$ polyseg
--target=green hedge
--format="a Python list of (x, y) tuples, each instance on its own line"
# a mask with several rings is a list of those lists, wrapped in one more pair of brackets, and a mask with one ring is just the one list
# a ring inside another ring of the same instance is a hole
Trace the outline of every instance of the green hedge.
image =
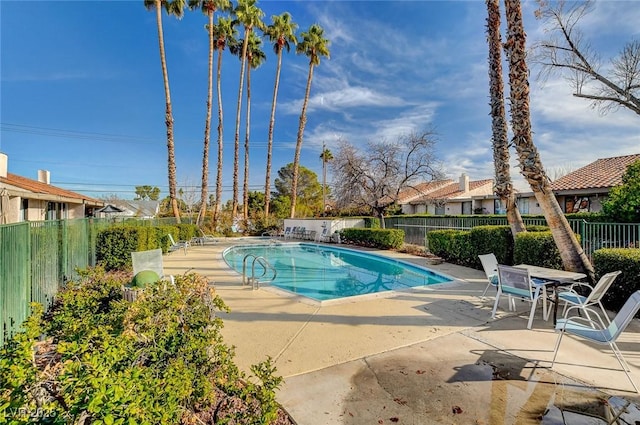
[(563, 269), (563, 265), (561, 257), (550, 230), (545, 232), (524, 232), (517, 234), (514, 250), (513, 260), (513, 264), (520, 264), (525, 263), (545, 267), (557, 269)]
[(562, 262), (551, 233), (546, 226), (530, 226), (527, 232), (519, 233), (515, 244), (509, 226), (477, 226), (470, 230), (443, 230), (431, 231), (427, 233), (430, 252), (452, 263), (482, 269), (478, 255), (494, 252), (499, 263), (508, 265), (524, 263), (562, 269)]
[(606, 273), (619, 270), (622, 272), (616, 279), (604, 297), (603, 302), (605, 308), (618, 311), (633, 292), (640, 290), (640, 249), (630, 248), (607, 248), (598, 250), (593, 253), (593, 264), (598, 278)]
[(97, 234), (96, 251), (97, 262), (108, 270), (119, 270), (131, 268), (131, 252), (161, 248), (163, 253), (167, 253), (171, 244), (167, 234), (171, 234), (174, 240), (188, 240), (197, 235), (197, 226), (190, 224), (178, 224), (174, 225), (152, 226), (139, 226), (119, 225), (102, 230)]
[(363, 246), (373, 247), (381, 249), (398, 249), (404, 244), (404, 231), (396, 229), (384, 229), (352, 228), (342, 229), (340, 233), (341, 239), (343, 242)]

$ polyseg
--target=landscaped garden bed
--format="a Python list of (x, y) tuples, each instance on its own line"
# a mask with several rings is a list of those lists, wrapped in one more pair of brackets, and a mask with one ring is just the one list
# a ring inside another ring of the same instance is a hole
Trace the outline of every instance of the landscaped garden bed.
[(223, 323), (216, 313), (227, 308), (202, 276), (191, 274), (176, 277), (175, 286), (162, 281), (141, 291), (133, 302), (124, 300), (122, 286), (131, 279), (130, 272), (107, 273), (98, 268), (83, 271), (78, 282), (71, 282), (59, 293), (54, 307), (47, 313), (38, 305), (33, 305), (33, 313), (23, 326), (24, 331), (14, 336), (0, 351), (0, 415), (7, 423), (158, 424), (192, 424), (205, 423), (286, 425), (294, 423), (275, 400), (275, 391), (282, 381), (269, 359), (251, 367), (251, 377), (241, 372), (233, 362), (234, 350), (225, 344), (220, 333)]

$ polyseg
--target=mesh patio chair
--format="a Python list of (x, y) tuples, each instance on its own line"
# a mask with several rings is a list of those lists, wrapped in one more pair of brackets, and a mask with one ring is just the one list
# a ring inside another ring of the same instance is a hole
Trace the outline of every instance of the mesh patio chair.
[(632, 294), (610, 324), (606, 327), (602, 327), (602, 322), (589, 319), (577, 315), (573, 316), (570, 314), (574, 309), (578, 313), (586, 309), (591, 310), (597, 315), (596, 311), (587, 307), (577, 305), (570, 307), (567, 311), (567, 317), (558, 320), (555, 328), (560, 334), (556, 343), (551, 367), (554, 366), (561, 342), (565, 333), (571, 334), (591, 342), (602, 345), (609, 345), (620, 365), (636, 392), (640, 393), (639, 389), (629, 374), (629, 367), (616, 343), (616, 340), (629, 324), (640, 308), (640, 289)]
[(525, 269), (502, 265), (498, 265), (498, 288), (491, 318), (495, 318), (496, 312), (501, 295), (505, 294), (509, 296), (509, 310), (515, 310), (515, 297), (532, 303), (527, 326), (528, 329), (531, 329), (534, 316), (538, 301), (542, 296), (543, 302), (543, 316), (546, 321), (548, 318), (548, 313), (546, 303), (546, 292), (544, 282), (534, 283), (530, 276), (529, 271)]
[[(587, 307), (590, 307), (595, 305), (599, 306), (608, 324), (610, 321), (604, 308), (601, 301), (605, 294), (621, 271), (614, 271), (606, 274), (602, 276), (595, 286), (593, 287), (586, 283), (580, 282), (574, 282), (566, 291), (558, 292), (558, 301), (565, 301), (563, 312), (563, 316), (566, 314), (569, 304), (581, 307), (587, 318), (590, 319)], [(576, 290), (580, 288), (586, 288), (588, 295), (584, 296)], [(601, 323), (604, 328), (604, 324), (601, 319)]]

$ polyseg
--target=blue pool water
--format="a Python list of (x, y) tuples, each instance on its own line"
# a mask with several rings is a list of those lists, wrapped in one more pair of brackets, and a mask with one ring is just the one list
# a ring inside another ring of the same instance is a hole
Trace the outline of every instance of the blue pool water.
[[(369, 294), (447, 282), (452, 278), (409, 263), (363, 252), (332, 246), (301, 243), (284, 243), (281, 244), (238, 246), (225, 250), (223, 257), (227, 264), (238, 273), (242, 273), (243, 259), (248, 255), (265, 258), (277, 271), (275, 280), (268, 284), (319, 301), (323, 301), (359, 295)], [(261, 275), (264, 270), (256, 261), (256, 275)], [(251, 271), (251, 256), (247, 264), (247, 270)]]

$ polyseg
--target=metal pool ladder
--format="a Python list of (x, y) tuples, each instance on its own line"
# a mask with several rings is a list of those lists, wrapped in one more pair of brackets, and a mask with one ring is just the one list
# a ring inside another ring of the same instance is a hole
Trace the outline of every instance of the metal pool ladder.
[[(242, 284), (245, 285), (250, 284), (254, 290), (260, 288), (260, 283), (269, 282), (275, 280), (277, 273), (276, 269), (263, 257), (252, 254), (248, 254), (243, 258), (242, 277)], [(262, 268), (262, 274), (256, 275), (255, 266), (257, 262)], [(251, 265), (250, 276), (247, 272), (247, 263), (252, 258)], [(268, 279), (259, 280), (266, 276), (268, 271), (272, 272), (272, 276)]]

